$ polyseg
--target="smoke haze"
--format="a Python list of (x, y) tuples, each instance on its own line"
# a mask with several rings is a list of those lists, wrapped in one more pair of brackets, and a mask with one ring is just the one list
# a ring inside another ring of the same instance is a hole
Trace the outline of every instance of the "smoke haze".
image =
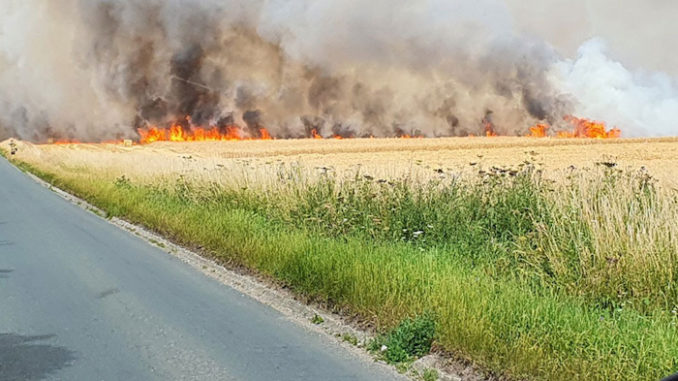
[(568, 113), (602, 120), (621, 127), (625, 136), (678, 135), (678, 91), (674, 77), (638, 70), (630, 71), (607, 56), (604, 41), (595, 38), (582, 45), (574, 59), (561, 58), (562, 47), (555, 48), (515, 22), (515, 1), (489, 0), (426, 0), (397, 3), (387, 0), (113, 0), (0, 0), (0, 138), (12, 136), (41, 142), (48, 138), (94, 141), (137, 137), (136, 128), (182, 121), (186, 125), (238, 125), (252, 137), (264, 126), (276, 137), (303, 137), (316, 128), (321, 134), (349, 136), (419, 134), (430, 136), (462, 136), (482, 133), (489, 122), (499, 134), (524, 134), (529, 126), (541, 121), (559, 125)]

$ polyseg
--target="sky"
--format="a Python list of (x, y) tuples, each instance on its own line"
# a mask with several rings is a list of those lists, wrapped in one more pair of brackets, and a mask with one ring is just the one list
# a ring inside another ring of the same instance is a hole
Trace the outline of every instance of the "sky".
[[(8, 135), (41, 141), (49, 137), (109, 140), (136, 136), (135, 128), (149, 124), (165, 125), (189, 114), (197, 124), (233, 119), (240, 125), (276, 125), (281, 136), (303, 136), (310, 125), (353, 127), (358, 135), (392, 136), (400, 131), (417, 131), (429, 136), (462, 135), (483, 128), (488, 117), (501, 134), (519, 134), (536, 122), (562, 123), (563, 115), (577, 115), (624, 127), (624, 136), (655, 136), (678, 135), (678, 36), (678, 0), (337, 0), (127, 0), (105, 1), (71, 0), (0, 0), (0, 123), (0, 137)], [(209, 82), (209, 88), (194, 86)], [(560, 53), (553, 56), (551, 45)]]
[(673, 0), (505, 0), (515, 19), (517, 28), (524, 32), (536, 35), (548, 41), (563, 55), (570, 58), (575, 57), (579, 46), (588, 39), (595, 37), (602, 37), (607, 41), (610, 57), (619, 60), (631, 69), (642, 69), (663, 72), (678, 77), (678, 10), (678, 1)]

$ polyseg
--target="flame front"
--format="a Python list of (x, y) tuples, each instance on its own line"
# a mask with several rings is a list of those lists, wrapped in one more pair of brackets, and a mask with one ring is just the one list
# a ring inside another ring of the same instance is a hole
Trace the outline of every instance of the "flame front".
[(273, 140), (271, 135), (265, 127), (258, 130), (259, 136), (245, 136), (240, 128), (236, 126), (229, 126), (224, 128), (220, 128), (215, 126), (209, 128), (190, 126), (189, 128), (185, 128), (178, 124), (174, 124), (166, 129), (151, 126), (147, 128), (141, 128), (137, 130), (140, 136), (139, 144), (148, 144), (161, 141), (180, 142), (213, 141), (257, 140)]
[[(593, 121), (588, 119), (571, 116), (567, 116), (563, 119), (573, 126), (573, 130), (559, 131), (554, 135), (558, 138), (582, 138), (605, 139), (621, 138), (621, 130), (617, 128), (613, 128), (608, 130), (604, 122)], [(530, 133), (526, 136), (533, 137), (547, 137), (547, 130), (551, 127), (546, 124), (538, 124), (529, 128)]]
[[(215, 126), (207, 128), (191, 126), (187, 128), (175, 122), (171, 127), (163, 129), (156, 126), (138, 129), (140, 137), (139, 144), (148, 144), (159, 141), (182, 142), (207, 141), (267, 140), (274, 139), (267, 129), (261, 127), (258, 131), (258, 136), (249, 136), (243, 133), (243, 129), (237, 126), (231, 126), (220, 128)], [(557, 131), (554, 136), (558, 138), (583, 138), (608, 139), (621, 137), (621, 129), (613, 128), (608, 130), (605, 123), (572, 116), (568, 116), (563, 119), (574, 127), (570, 130)], [(549, 136), (550, 124), (540, 123), (529, 128), (528, 137), (544, 138)], [(499, 136), (496, 132), (494, 125), (490, 121), (485, 121), (484, 126), (485, 137), (492, 137)], [(324, 139), (317, 129), (311, 129), (309, 138), (320, 140)], [(425, 137), (419, 135), (401, 134), (397, 136), (403, 139), (420, 138)], [(346, 138), (335, 134), (334, 139), (344, 139)], [(187, 118), (188, 123), (191, 119)]]
[(550, 127), (546, 124), (538, 124), (534, 126), (529, 128), (530, 132), (531, 133), (527, 136), (530, 137), (534, 137), (538, 138), (547, 137), (547, 131)]
[(595, 138), (602, 139), (617, 138), (621, 137), (621, 130), (617, 128), (613, 128), (608, 131), (604, 122), (593, 121), (586, 119), (569, 116), (564, 119), (574, 126), (574, 130), (570, 132), (567, 131), (563, 132), (558, 132), (558, 137), (571, 138)]
[(311, 130), (311, 138), (319, 140), (324, 139), (322, 135), (319, 134), (317, 128), (316, 130), (315, 128)]
[(485, 137), (494, 137), (498, 136), (496, 132), (493, 124), (489, 121), (485, 121), (484, 124)]
[[(222, 127), (213, 126), (205, 127), (193, 125), (190, 117), (186, 117), (184, 121), (174, 123), (167, 128), (161, 128), (157, 126), (150, 126), (138, 129), (139, 139), (138, 144), (148, 144), (156, 142), (186, 142), (219, 141), (260, 140), (271, 140), (275, 139), (266, 128), (251, 129), (233, 125)], [(608, 130), (605, 123), (572, 116), (568, 116), (563, 119), (572, 125), (572, 129), (557, 131), (549, 135), (549, 131), (553, 129), (549, 124), (540, 123), (530, 127), (527, 137), (540, 138), (551, 136), (558, 138), (580, 138), (607, 139), (620, 138), (622, 133), (619, 128), (612, 128)], [(488, 138), (498, 136), (495, 127), (491, 121), (484, 119), (483, 123), (484, 135)], [(49, 139), (48, 144), (78, 144), (78, 140), (63, 139), (59, 140)], [(308, 131), (308, 138), (321, 140), (325, 139), (316, 128)], [(420, 134), (409, 134), (401, 132), (395, 136), (402, 139), (425, 138)], [(336, 134), (328, 138), (338, 140), (351, 138), (355, 136), (342, 136)], [(123, 140), (118, 141), (107, 141), (102, 143), (122, 144)], [(470, 134), (469, 138), (477, 135)]]

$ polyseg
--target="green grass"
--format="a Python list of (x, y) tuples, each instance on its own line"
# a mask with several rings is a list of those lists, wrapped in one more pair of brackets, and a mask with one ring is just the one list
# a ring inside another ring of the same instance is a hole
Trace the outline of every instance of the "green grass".
[(375, 339), (369, 344), (369, 348), (372, 352), (377, 353), (390, 364), (396, 364), (411, 361), (429, 354), (434, 339), (436, 323), (432, 316), (425, 314), (412, 319), (408, 318), (404, 320), (388, 333)]
[(438, 373), (435, 369), (425, 369), (423, 373), (421, 379), (424, 381), (437, 381), (439, 376)]
[[(290, 286), (296, 292), (372, 322), (390, 343), (411, 356), (423, 354), (434, 326), (436, 346), (475, 363), (486, 370), (518, 379), (573, 380), (659, 379), (678, 369), (678, 320), (672, 309), (676, 304), (674, 230), (651, 232), (651, 240), (634, 239), (637, 229), (671, 218), (675, 201), (657, 192), (652, 183), (636, 176), (604, 172), (604, 180), (580, 189), (575, 180), (563, 189), (539, 178), (538, 172), (528, 165), (518, 174), (496, 171), (471, 182), (451, 181), (418, 185), (404, 180), (390, 183), (360, 178), (345, 182), (330, 178), (311, 184), (292, 184), (282, 192), (268, 193), (246, 189), (222, 189), (212, 185), (192, 184), (181, 178), (174, 184), (137, 185), (123, 177), (114, 182), (103, 180), (95, 174), (44, 171), (29, 164), (14, 162), (22, 168), (89, 201), (109, 214), (145, 225), (181, 244), (203, 248), (207, 254), (234, 265), (245, 266)], [(600, 230), (620, 223), (627, 232)]]
[(341, 337), (343, 341), (348, 343), (354, 346), (357, 346), (359, 342), (357, 337), (356, 336), (349, 333), (344, 333)]
[(318, 325), (324, 323), (324, 319), (320, 316), (316, 314), (310, 320), (312, 324)]

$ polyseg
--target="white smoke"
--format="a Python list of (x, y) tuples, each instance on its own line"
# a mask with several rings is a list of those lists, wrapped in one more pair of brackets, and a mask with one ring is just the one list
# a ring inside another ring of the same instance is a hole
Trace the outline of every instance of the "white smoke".
[(553, 69), (553, 81), (556, 87), (576, 100), (575, 110), (576, 114), (604, 121), (623, 130), (625, 136), (633, 137), (678, 135), (678, 89), (674, 79), (664, 73), (632, 72), (626, 69), (623, 65), (608, 58), (605, 53), (605, 42), (599, 39), (593, 39), (582, 45), (575, 60), (565, 60), (557, 63)]
[[(77, 136), (87, 140), (110, 136), (111, 132), (129, 129), (129, 121), (119, 107), (110, 108), (96, 85), (90, 83), (92, 73), (75, 59), (73, 42), (77, 34), (83, 32), (76, 27), (79, 16), (74, 5), (66, 6), (64, 1), (43, 1), (1, 0), (0, 5), (3, 13), (0, 17), (0, 135), (15, 135), (25, 139), (42, 139), (48, 134)], [(108, 132), (102, 131), (104, 125)]]
[(254, 133), (264, 125), (277, 137), (305, 136), (312, 127), (326, 134), (391, 136), (403, 133), (419, 133), (431, 136), (480, 134), (488, 120), (502, 134), (522, 134), (534, 122), (558, 123), (568, 113), (604, 120), (621, 128), (627, 136), (675, 135), (676, 89), (671, 78), (657, 74), (633, 74), (607, 58), (595, 43), (587, 43), (575, 61), (562, 60), (546, 42), (517, 33), (509, 10), (503, 0), (419, 0), (396, 3), (386, 0), (53, 0), (0, 0), (0, 135), (41, 141), (49, 137), (102, 140), (136, 136), (135, 128), (150, 123), (162, 125), (189, 116), (196, 124), (238, 124)]

